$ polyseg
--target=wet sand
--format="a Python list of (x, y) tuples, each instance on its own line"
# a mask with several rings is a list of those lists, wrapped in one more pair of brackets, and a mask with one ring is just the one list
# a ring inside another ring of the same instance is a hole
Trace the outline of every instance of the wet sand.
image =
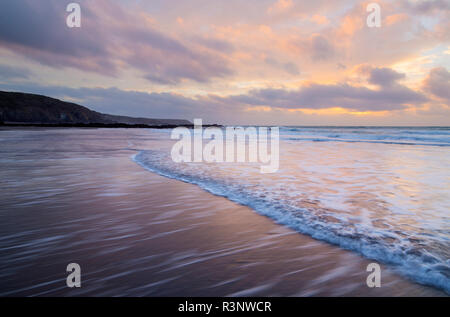
[[(0, 296), (7, 296), (434, 296), (445, 295), (440, 291), (411, 282), (382, 265), (381, 288), (368, 288), (366, 267), (371, 261), (356, 254), (302, 235), (278, 224), (246, 207), (208, 193), (193, 185), (162, 177), (146, 170), (130, 159), (136, 152), (137, 131), (119, 130), (35, 130), (0, 131), (3, 146), (0, 158), (0, 224)], [(81, 264), (81, 288), (71, 289), (66, 286), (66, 265), (73, 262)]]

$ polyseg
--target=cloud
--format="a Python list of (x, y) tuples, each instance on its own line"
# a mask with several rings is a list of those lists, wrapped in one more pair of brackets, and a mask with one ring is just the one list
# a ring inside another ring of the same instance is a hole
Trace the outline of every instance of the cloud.
[(197, 43), (205, 47), (215, 51), (220, 52), (231, 53), (235, 51), (235, 47), (229, 42), (225, 40), (219, 39), (213, 37), (201, 36), (194, 36), (192, 40), (196, 43)]
[[(449, 40), (448, 1), (381, 1), (382, 28), (367, 28), (365, 2), (355, 0), (337, 1), (305, 1), (249, 0), (244, 3), (234, 0), (222, 1), (218, 4), (201, 0), (175, 5), (163, 0), (126, 2), (119, 0), (79, 0), (82, 10), (82, 28), (68, 29), (65, 24), (67, 2), (57, 0), (3, 0), (0, 16), (0, 73), (4, 87), (16, 90), (31, 91), (74, 100), (100, 111), (126, 115), (192, 118), (196, 115), (220, 120), (224, 117), (243, 120), (245, 111), (251, 108), (269, 109), (274, 121), (281, 112), (290, 118), (295, 109), (316, 109), (315, 113), (338, 106), (341, 112), (380, 111), (376, 115), (393, 110), (409, 109), (411, 113), (429, 106), (428, 96), (437, 104), (448, 103), (448, 70), (434, 69), (423, 82), (422, 91), (409, 88), (426, 75), (423, 70), (433, 65), (443, 64), (444, 58), (438, 47), (444, 47)], [(28, 72), (5, 65), (20, 65), (23, 56), (49, 68), (26, 62)], [(413, 69), (400, 66), (419, 57), (425, 61)], [(40, 79), (38, 84), (14, 84), (35, 77)], [(348, 79), (354, 72), (356, 66), (360, 67), (357, 80)], [(72, 87), (87, 86), (83, 88), (54, 87), (55, 83)], [(388, 65), (395, 65), (395, 69), (405, 69), (405, 74), (396, 71)]]
[(294, 4), (292, 0), (278, 0), (270, 6), (269, 7), (267, 10), (268, 14), (277, 13), (283, 12), (293, 7), (294, 5)]
[(311, 37), (310, 42), (310, 49), (312, 54), (312, 58), (315, 60), (325, 60), (329, 58), (334, 55), (334, 49), (331, 43), (323, 36), (319, 34), (316, 34)]
[(365, 64), (356, 67), (356, 73), (368, 82), (377, 86), (379, 89), (373, 89), (359, 85), (355, 86), (347, 83), (326, 84), (312, 83), (308, 83), (294, 90), (278, 89), (264, 89), (252, 90), (248, 93), (229, 97), (229, 101), (254, 106), (262, 106), (291, 109), (325, 109), (338, 107), (355, 111), (380, 111), (405, 109), (414, 105), (421, 105), (428, 101), (428, 98), (424, 95), (398, 83), (398, 81), (406, 76), (389, 68), (378, 68)]
[(291, 43), (291, 45), (294, 49), (295, 52), (308, 57), (315, 62), (321, 62), (326, 61), (330, 59), (336, 55), (336, 51), (333, 43), (328, 38), (321, 34), (316, 33), (306, 38), (302, 37)]
[(443, 67), (439, 67), (437, 68), (433, 68), (423, 82), (423, 86), (424, 90), (441, 99), (446, 100), (447, 103), (450, 103), (450, 73)]
[[(6, 90), (19, 89), (23, 91), (44, 94), (59, 98), (70, 98), (96, 110), (115, 114), (164, 117), (169, 117), (193, 118), (197, 116), (215, 121), (224, 113), (235, 115), (249, 107), (266, 107), (270, 109), (319, 109), (340, 108), (355, 111), (383, 111), (400, 110), (425, 104), (429, 100), (424, 94), (412, 90), (396, 82), (405, 76), (388, 68), (379, 68), (368, 65), (362, 65), (357, 68), (356, 72), (372, 83), (378, 85), (377, 89), (346, 83), (324, 84), (309, 82), (294, 90), (269, 88), (263, 89), (253, 89), (246, 93), (237, 95), (221, 96), (210, 94), (205, 96), (187, 97), (174, 93), (150, 93), (134, 91), (126, 91), (115, 88), (69, 88), (54, 86), (42, 86), (30, 84), (14, 85), (2, 85)], [(433, 93), (447, 98), (449, 89), (449, 73), (444, 69), (434, 69), (424, 83)]]
[(28, 69), (20, 67), (14, 67), (6, 65), (1, 65), (0, 63), (0, 81), (3, 80), (9, 80), (24, 79), (28, 79), (31, 75), (32, 74)]
[(379, 90), (375, 90), (364, 87), (358, 87), (345, 84), (321, 85), (323, 84), (310, 84), (295, 90), (291, 91), (280, 89), (269, 89), (253, 90), (249, 94), (229, 97), (233, 101), (255, 106), (264, 106), (294, 109), (324, 109), (337, 107), (349, 109), (357, 111), (379, 111), (403, 109), (415, 104), (422, 104), (427, 100), (426, 97), (405, 87), (401, 86), (394, 88), (388, 88)]
[(282, 63), (272, 58), (269, 57), (265, 59), (265, 61), (267, 64), (279, 69), (280, 69), (291, 75), (299, 75), (300, 73), (300, 71), (295, 63), (291, 62)]
[(83, 14), (87, 18), (83, 20), (85, 27), (75, 30), (67, 28), (65, 22), (66, 10), (64, 2), (52, 0), (37, 1), (25, 0), (21, 1), (3, 0), (0, 15), (0, 46), (44, 64), (54, 66), (67, 66), (79, 68), (85, 70), (100, 72), (106, 74), (112, 74), (115, 70), (115, 66), (108, 57), (107, 47), (104, 43), (99, 26), (89, 21), (95, 21), (95, 17), (88, 7), (84, 8)]
[[(369, 28), (366, 23), (367, 14), (366, 5), (370, 2), (358, 2), (336, 18), (330, 26), (320, 30), (320, 34), (327, 39), (334, 51), (334, 57), (340, 57), (338, 61), (350, 66), (366, 63), (381, 65), (393, 65), (424, 51), (429, 50), (445, 41), (449, 36), (447, 15), (445, 10), (441, 11), (433, 9), (422, 10), (420, 14), (414, 11), (415, 5), (409, 4), (407, 0), (393, 1), (386, 1), (381, 0), (376, 3), (379, 3), (382, 9), (382, 28)], [(428, 5), (437, 9), (438, 4)]]
[(86, 71), (94, 72), (109, 76), (118, 76), (122, 69), (132, 67), (144, 73), (144, 78), (159, 83), (175, 83), (185, 80), (204, 82), (216, 77), (222, 77), (233, 73), (227, 65), (227, 61), (221, 54), (213, 53), (209, 48), (220, 43), (198, 43), (194, 46), (159, 31), (150, 23), (148, 17), (137, 12), (126, 11), (115, 2), (102, 0), (90, 1), (79, 1), (82, 9), (82, 27), (70, 29), (65, 24), (66, 13), (65, 2), (54, 0), (31, 1), (3, 0), (0, 15), (0, 46), (43, 64), (55, 67), (71, 67)]
[(403, 6), (411, 12), (415, 14), (429, 14), (438, 11), (442, 12), (443, 11), (450, 10), (450, 3), (446, 0), (419, 0), (415, 1), (403, 1)]
[(384, 67), (378, 68), (380, 67), (373, 67), (367, 64), (363, 64), (356, 67), (356, 71), (361, 74), (368, 77), (368, 82), (372, 84), (384, 87), (392, 86), (399, 80), (405, 78), (405, 74), (397, 72), (392, 69)]
[(309, 19), (313, 22), (319, 25), (325, 25), (329, 23), (329, 21), (327, 17), (322, 15), (315, 14)]
[[(82, 10), (82, 28), (70, 29), (65, 26), (65, 2), (57, 0), (3, 0), (0, 15), (0, 46), (10, 51), (64, 72), (66, 66), (112, 77), (108, 82), (128, 76), (135, 76), (140, 88), (150, 83), (180, 87), (184, 90), (206, 83), (212, 84), (208, 88), (229, 86), (230, 82), (242, 81), (251, 82), (280, 80), (280, 74), (289, 76), (288, 80), (298, 80), (300, 73), (312, 80), (324, 78), (326, 73), (339, 62), (351, 69), (354, 65), (369, 62), (378, 65), (392, 65), (421, 50), (427, 49), (449, 36), (440, 14), (437, 19), (436, 30), (424, 30), (421, 20), (405, 9), (406, 2), (380, 2), (383, 9), (383, 20), (400, 12), (409, 17), (390, 24), (376, 30), (367, 28), (365, 21), (367, 14), (363, 3), (353, 0), (341, 2), (320, 0), (314, 1), (249, 1), (235, 9), (237, 1), (223, 1), (218, 5), (195, 0), (189, 6), (156, 0), (149, 4), (143, 1), (134, 1), (127, 3), (117, 0), (79, 0)], [(278, 61), (281, 72), (276, 71), (265, 62), (266, 55)], [(274, 14), (265, 14), (268, 7), (284, 12)], [(433, 13), (427, 9), (430, 20), (434, 20)], [(183, 21), (182, 26), (175, 22), (181, 16)], [(337, 74), (329, 74), (336, 80)]]

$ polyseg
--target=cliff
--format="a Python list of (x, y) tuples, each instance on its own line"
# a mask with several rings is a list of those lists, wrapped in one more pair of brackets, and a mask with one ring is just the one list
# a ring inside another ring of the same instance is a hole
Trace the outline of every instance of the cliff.
[(59, 125), (93, 125), (97, 124), (104, 125), (118, 125), (160, 126), (193, 125), (187, 120), (139, 118), (111, 115), (97, 112), (80, 105), (40, 95), (15, 92), (8, 92), (0, 91), (0, 122), (7, 124)]

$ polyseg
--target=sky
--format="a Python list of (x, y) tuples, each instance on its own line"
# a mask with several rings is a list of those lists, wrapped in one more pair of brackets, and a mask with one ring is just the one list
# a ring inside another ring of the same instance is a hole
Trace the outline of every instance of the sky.
[[(69, 28), (66, 23), (67, 16), (66, 7), (72, 1), (56, 0), (2, 0), (0, 14), (0, 90), (36, 93), (80, 104), (100, 112), (140, 117), (194, 119), (201, 118), (207, 123), (242, 125), (343, 125), (450, 126), (450, 0), (394, 0), (390, 1), (318, 0), (149, 0), (78, 0), (81, 10), (81, 27)], [(380, 6), (381, 27), (369, 27), (367, 5), (374, 2)]]

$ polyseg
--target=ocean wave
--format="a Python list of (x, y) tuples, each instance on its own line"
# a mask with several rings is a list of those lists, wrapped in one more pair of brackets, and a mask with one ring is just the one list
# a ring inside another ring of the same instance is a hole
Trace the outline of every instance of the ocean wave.
[[(446, 232), (439, 236), (426, 230), (420, 232), (404, 230), (391, 226), (388, 222), (384, 222), (382, 227), (360, 222), (352, 222), (347, 215), (330, 210), (314, 202), (298, 204), (290, 197), (287, 183), (281, 185), (275, 181), (268, 182), (273, 187), (267, 187), (259, 178), (253, 183), (248, 180), (256, 178), (255, 173), (251, 178), (243, 172), (244, 168), (228, 166), (223, 174), (228, 176), (221, 177), (216, 165), (209, 165), (200, 163), (187, 166), (182, 164), (173, 164), (165, 151), (151, 151), (141, 151), (133, 157), (134, 161), (146, 169), (160, 175), (196, 185), (215, 195), (225, 197), (234, 202), (250, 207), (258, 213), (268, 217), (279, 223), (316, 239), (330, 243), (349, 250), (355, 251), (366, 257), (389, 265), (403, 275), (417, 282), (439, 288), (450, 294), (450, 261), (447, 253), (449, 240)], [(228, 177), (233, 169), (237, 177)], [(252, 168), (247, 166), (245, 172)], [(287, 179), (290, 175), (282, 175)]]
[(335, 142), (358, 143), (370, 143), (403, 145), (410, 145), (433, 146), (438, 146), (445, 147), (450, 146), (450, 143), (443, 143), (423, 142), (419, 139), (412, 139), (409, 142), (405, 141), (394, 141), (372, 140), (361, 140), (337, 138), (332, 137), (322, 138), (311, 138), (305, 137), (301, 138), (291, 137), (283, 138), (289, 141), (302, 141), (325, 142)]
[(280, 131), (281, 137), (287, 140), (325, 142), (351, 142), (409, 145), (438, 146), (450, 146), (450, 130), (447, 128), (411, 128), (407, 129), (403, 128), (358, 128), (352, 127), (326, 128), (324, 127), (320, 128), (288, 127), (290, 128), (283, 127)]

